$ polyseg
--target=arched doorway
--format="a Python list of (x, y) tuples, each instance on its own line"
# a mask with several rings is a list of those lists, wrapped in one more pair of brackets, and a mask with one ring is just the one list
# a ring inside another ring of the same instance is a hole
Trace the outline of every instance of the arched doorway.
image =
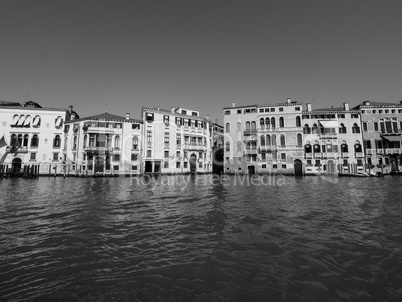
[(195, 173), (197, 168), (196, 166), (197, 160), (197, 158), (195, 154), (193, 153), (190, 157), (190, 161), (189, 159), (190, 165), (190, 171), (191, 173)]
[(327, 165), (327, 173), (334, 174), (335, 174), (335, 165), (333, 161), (334, 160), (328, 160)]
[(298, 159), (297, 159), (295, 160), (294, 161), (294, 170), (295, 176), (301, 176), (303, 174), (302, 165), (302, 161)]
[(11, 173), (15, 175), (16, 175), (20, 173), (21, 173), (22, 161), (20, 158), (15, 158), (12, 160)]

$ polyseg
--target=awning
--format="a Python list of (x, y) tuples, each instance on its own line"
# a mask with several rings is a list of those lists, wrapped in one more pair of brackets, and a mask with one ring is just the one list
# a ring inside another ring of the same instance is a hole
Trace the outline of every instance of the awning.
[(381, 137), (389, 141), (401, 141), (402, 137), (400, 136), (385, 136)]
[(331, 121), (319, 121), (320, 124), (325, 128), (335, 128), (339, 127), (339, 125), (338, 121), (334, 120), (329, 120)]

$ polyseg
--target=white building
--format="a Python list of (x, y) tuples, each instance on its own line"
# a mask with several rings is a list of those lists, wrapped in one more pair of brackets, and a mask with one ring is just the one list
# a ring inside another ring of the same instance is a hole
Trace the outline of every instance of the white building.
[(23, 103), (0, 101), (0, 137), (4, 143), (0, 145), (0, 176), (8, 172), (15, 174), (36, 174), (53, 174), (59, 170), (60, 172), (63, 143), (63, 132), (64, 122), (78, 115), (72, 110), (72, 106), (68, 109), (64, 109), (46, 108), (32, 101)]
[(211, 142), (212, 138), (209, 118), (200, 117), (199, 112), (182, 108), (172, 108), (170, 111), (157, 108), (142, 108), (142, 118), (144, 122), (143, 137), (143, 169), (144, 173), (188, 173), (192, 172), (207, 173), (212, 172)]
[(65, 169), (67, 174), (86, 175), (137, 175), (141, 174), (141, 138), (143, 122), (139, 120), (131, 119), (129, 113), (124, 117), (112, 114), (106, 113), (85, 117), (67, 122), (66, 121), (65, 130), (63, 154), (63, 160), (65, 163)]

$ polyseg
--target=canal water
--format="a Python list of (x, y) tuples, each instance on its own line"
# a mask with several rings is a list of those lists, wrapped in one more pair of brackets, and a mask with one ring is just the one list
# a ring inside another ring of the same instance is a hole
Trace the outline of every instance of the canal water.
[(266, 176), (245, 176), (187, 175), (183, 176), (162, 176), (154, 178), (78, 178), (0, 179), (0, 301), (402, 301), (402, 177), (368, 178), (342, 178)]

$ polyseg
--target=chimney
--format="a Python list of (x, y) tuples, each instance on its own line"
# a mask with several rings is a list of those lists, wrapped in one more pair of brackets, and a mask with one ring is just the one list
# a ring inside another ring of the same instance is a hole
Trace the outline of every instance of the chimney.
[(370, 101), (366, 100), (365, 102), (364, 100), (364, 105), (366, 106), (370, 106)]
[(207, 119), (209, 122), (210, 116), (208, 115), (206, 115), (205, 119), (206, 117), (206, 121)]
[(126, 120), (129, 120), (130, 118), (130, 113), (126, 113)]
[(76, 113), (72, 113), (70, 117), (70, 120), (75, 120), (76, 115), (74, 114)]
[(235, 106), (236, 108), (236, 103), (234, 101), (232, 104), (233, 109)]
[(173, 107), (171, 107), (171, 113), (175, 113), (175, 108)]
[(218, 119), (215, 119), (215, 124), (218, 124)]
[(158, 111), (160, 111), (160, 107), (158, 105), (157, 110)]
[(73, 105), (69, 105), (69, 109), (68, 110), (70, 114), (72, 113), (73, 109)]
[(287, 98), (287, 103), (290, 104), (291, 102), (291, 98)]
[(349, 111), (349, 105), (346, 101), (344, 104), (343, 102), (344, 109), (345, 111)]
[(312, 111), (312, 104), (311, 103), (307, 103), (306, 105), (307, 107), (307, 111)]

